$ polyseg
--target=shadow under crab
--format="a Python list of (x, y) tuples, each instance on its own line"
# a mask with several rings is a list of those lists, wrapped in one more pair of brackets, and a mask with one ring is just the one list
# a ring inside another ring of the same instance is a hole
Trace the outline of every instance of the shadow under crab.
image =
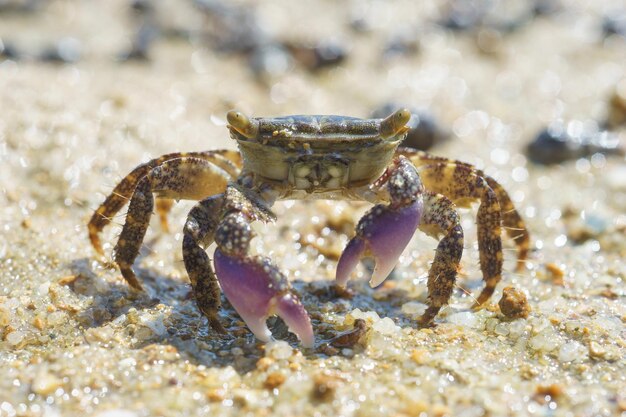
[[(266, 323), (267, 316), (278, 314), (307, 347), (314, 346), (314, 334), (308, 314), (292, 291), (288, 280), (269, 258), (249, 255), (250, 242), (254, 235), (250, 224), (255, 221), (270, 222), (276, 219), (270, 208), (276, 200), (296, 199), (300, 200), (319, 199), (363, 201), (375, 204), (358, 223), (355, 236), (348, 244), (338, 262), (336, 280), (344, 286), (361, 258), (372, 257), (376, 261), (370, 284), (377, 287), (385, 280), (417, 229), (440, 240), (428, 277), (428, 308), (420, 320), (421, 326), (431, 325), (442, 306), (447, 304), (452, 293), (463, 249), (463, 233), (456, 207), (480, 201), (477, 217), (480, 263), (485, 286), (477, 300), (477, 306), (488, 301), (501, 277), (503, 258), (501, 238), (502, 225), (515, 240), (518, 250), (518, 261), (524, 262), (528, 251), (530, 235), (506, 192), (497, 182), (469, 164), (437, 157), (407, 148), (397, 148), (407, 134), (410, 112), (402, 108), (383, 119), (362, 119), (339, 116), (292, 116), (273, 118), (250, 118), (236, 111), (228, 112), (229, 133), (238, 144), (240, 153), (228, 150), (169, 154), (140, 165), (124, 178), (96, 211), (89, 222), (89, 235), (94, 248), (102, 255), (99, 233), (130, 198), (130, 203), (124, 226), (114, 250), (114, 258), (127, 282), (136, 289), (142, 288), (132, 269), (155, 206), (163, 222), (173, 199), (201, 200), (190, 212), (184, 228), (183, 257), (198, 306), (216, 332), (226, 332), (217, 315), (220, 305), (220, 289), (258, 339), (268, 341), (272, 337)], [(214, 256), (215, 273), (205, 249), (215, 241), (217, 247)]]

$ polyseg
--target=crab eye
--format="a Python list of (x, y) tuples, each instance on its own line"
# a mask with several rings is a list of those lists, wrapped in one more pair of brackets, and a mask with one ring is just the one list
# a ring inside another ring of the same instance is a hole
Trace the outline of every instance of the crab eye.
[(400, 109), (394, 113), (395, 117), (397, 121), (397, 127), (401, 127), (407, 124), (411, 117), (411, 114), (409, 110), (405, 109)]
[(411, 117), (411, 112), (407, 109), (400, 109), (390, 115), (381, 122), (380, 130), (382, 138), (387, 138), (395, 136), (404, 132), (407, 130), (406, 124), (408, 123)]
[(258, 123), (256, 120), (248, 118), (246, 115), (238, 111), (232, 111), (227, 112), (227, 120), (229, 125), (238, 132), (244, 136), (248, 138), (253, 138), (257, 136), (258, 130)]

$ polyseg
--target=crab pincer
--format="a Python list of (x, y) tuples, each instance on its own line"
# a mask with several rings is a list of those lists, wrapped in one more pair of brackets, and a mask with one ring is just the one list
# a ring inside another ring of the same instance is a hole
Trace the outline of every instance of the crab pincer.
[(381, 284), (391, 272), (397, 263), (400, 256), (419, 225), (423, 210), (423, 201), (421, 197), (422, 185), (414, 168), (407, 161), (401, 160), (396, 163), (388, 181), (388, 190), (392, 202), (388, 205), (376, 205), (364, 215), (357, 225), (356, 236), (350, 240), (338, 262), (336, 273), (336, 281), (340, 286), (344, 286), (348, 280), (351, 273), (363, 257), (373, 257), (375, 261), (375, 267), (370, 280), (370, 286), (375, 287)]
[[(259, 340), (267, 342), (273, 339), (265, 321), (268, 317), (275, 314), (282, 318), (292, 332), (296, 334), (305, 347), (314, 347), (314, 336), (309, 316), (297, 296), (292, 293), (290, 284), (286, 277), (268, 258), (257, 256), (247, 256), (248, 243), (251, 238), (251, 230), (241, 214), (235, 214), (227, 217), (217, 230), (216, 241), (218, 245), (214, 255), (214, 261), (217, 278), (226, 297), (250, 329)], [(229, 244), (223, 242), (223, 235), (230, 235)]]

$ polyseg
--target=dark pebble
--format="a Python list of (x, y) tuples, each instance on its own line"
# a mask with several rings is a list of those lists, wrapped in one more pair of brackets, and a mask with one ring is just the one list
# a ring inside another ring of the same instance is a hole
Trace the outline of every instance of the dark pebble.
[(400, 104), (391, 103), (387, 103), (372, 112), (371, 117), (376, 118), (382, 118), (386, 117), (395, 111), (403, 107), (408, 107), (412, 114), (408, 124), (410, 129), (405, 140), (403, 141), (402, 146), (408, 147), (420, 150), (427, 150), (447, 139), (449, 135), (439, 124), (436, 120), (433, 115), (428, 112), (413, 109), (409, 106), (404, 106)]
[(617, 35), (626, 38), (626, 10), (618, 12), (607, 15), (603, 18), (602, 26), (602, 30), (604, 37), (608, 37), (613, 35)]
[(593, 129), (584, 130), (578, 133), (568, 133), (567, 129), (567, 125), (561, 122), (555, 122), (545, 129), (538, 133), (534, 141), (527, 146), (526, 152), (530, 160), (535, 163), (544, 165), (555, 164), (592, 155), (596, 153), (613, 154), (623, 154), (623, 149), (620, 145), (620, 141), (618, 136), (610, 132)]
[(64, 38), (60, 40), (53, 46), (46, 49), (39, 55), (39, 59), (44, 62), (61, 63), (75, 63), (81, 58), (82, 52), (82, 45), (76, 38)]
[(311, 71), (315, 71), (321, 69), (338, 65), (345, 61), (348, 55), (348, 49), (341, 41), (333, 39), (321, 41), (313, 45), (298, 43), (285, 42), (285, 46), (299, 63)]
[(8, 42), (4, 42), (1, 38), (0, 41), (0, 57), (3, 58), (14, 59), (14, 60), (19, 58), (19, 54), (16, 48), (12, 44)]

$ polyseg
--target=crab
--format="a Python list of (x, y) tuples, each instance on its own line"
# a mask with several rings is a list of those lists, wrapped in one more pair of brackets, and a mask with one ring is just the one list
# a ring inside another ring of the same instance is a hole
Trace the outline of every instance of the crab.
[[(528, 257), (529, 233), (506, 191), (495, 180), (469, 164), (399, 146), (407, 134), (410, 111), (401, 108), (384, 119), (366, 119), (329, 115), (253, 118), (235, 110), (227, 113), (228, 128), (239, 149), (167, 154), (138, 166), (123, 179), (94, 213), (88, 225), (89, 237), (96, 251), (103, 256), (99, 234), (123, 206), (130, 201), (124, 225), (114, 250), (114, 259), (124, 278), (133, 289), (141, 290), (142, 286), (132, 269), (155, 207), (166, 230), (167, 213), (174, 199), (200, 200), (189, 212), (183, 231), (182, 254), (197, 305), (215, 332), (227, 333), (218, 316), (220, 305), (220, 287), (231, 304), (257, 338), (262, 341), (273, 340), (265, 320), (271, 315), (278, 314), (306, 348), (313, 346), (315, 339), (310, 318), (286, 277), (271, 259), (250, 254), (250, 243), (255, 236), (250, 224), (256, 221), (273, 222), (276, 218), (271, 209), (275, 201), (289, 199), (305, 200), (316, 199), (363, 201), (375, 204), (362, 218), (338, 261), (335, 284), (343, 288), (362, 257), (372, 257), (376, 263), (369, 284), (375, 288), (386, 279), (417, 229), (440, 240), (429, 272), (427, 308), (419, 320), (420, 326), (430, 326), (442, 307), (447, 304), (452, 294), (463, 250), (464, 234), (456, 208), (480, 202), (477, 214), (479, 261), (485, 285), (475, 302), (478, 307), (489, 299), (501, 278), (503, 263), (502, 228), (515, 240), (519, 265)], [(206, 249), (215, 242), (216, 246), (213, 258), (214, 270)]]

